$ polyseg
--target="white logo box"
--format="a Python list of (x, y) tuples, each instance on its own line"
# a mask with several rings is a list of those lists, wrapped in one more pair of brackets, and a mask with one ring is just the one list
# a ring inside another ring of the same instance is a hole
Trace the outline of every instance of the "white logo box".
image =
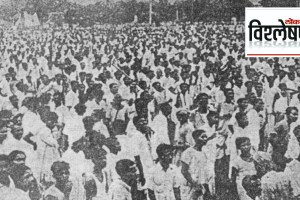
[[(246, 57), (300, 57), (300, 8), (291, 8), (283, 7), (277, 8), (270, 7), (272, 8), (245, 8), (245, 53)], [(249, 28), (251, 21), (256, 19), (260, 21), (261, 25), (259, 26), (257, 22), (252, 22), (252, 27)], [(260, 41), (260, 29), (262, 32), (262, 41)], [(252, 41), (250, 41), (250, 37), (252, 34)], [(264, 36), (266, 32), (270, 34), (266, 34), (266, 38)], [(266, 39), (270, 39), (271, 41), (266, 40)], [(282, 19), (282, 22), (278, 21)], [(258, 37), (254, 38), (254, 35)], [(284, 35), (286, 36), (284, 41)], [(273, 39), (276, 38), (277, 40)]]

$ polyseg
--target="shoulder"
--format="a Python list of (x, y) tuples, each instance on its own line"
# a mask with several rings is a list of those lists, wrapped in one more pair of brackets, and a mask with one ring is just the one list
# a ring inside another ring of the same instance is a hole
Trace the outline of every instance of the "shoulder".
[(60, 191), (53, 185), (51, 186), (45, 191), (43, 195), (45, 197), (43, 198), (51, 197), (55, 197), (56, 199), (60, 199), (59, 200), (64, 198), (64, 194)]
[(193, 155), (195, 150), (194, 151), (193, 147), (190, 147), (186, 149), (182, 154), (181, 160), (184, 162), (188, 162), (188, 161), (192, 155)]
[(4, 196), (4, 200), (8, 199), (21, 200), (30, 200), (30, 199), (26, 193), (19, 189), (13, 188), (6, 188), (6, 191), (1, 191), (1, 192)]
[(184, 150), (182, 156), (185, 155), (190, 155), (191, 154), (196, 150), (192, 147), (187, 148), (185, 151)]
[(173, 173), (180, 172), (180, 168), (173, 164), (170, 164), (169, 168), (172, 173), (175, 172)]

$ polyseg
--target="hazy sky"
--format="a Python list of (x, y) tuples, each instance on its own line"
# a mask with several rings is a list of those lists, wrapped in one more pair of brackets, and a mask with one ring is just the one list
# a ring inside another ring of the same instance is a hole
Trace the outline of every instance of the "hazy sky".
[[(105, 2), (105, 0), (67, 0), (70, 2), (74, 2), (78, 3), (82, 5), (95, 4), (93, 3), (101, 2), (101, 1)], [(0, 0), (0, 5), (3, 5), (8, 4), (12, 1), (10, 0)], [(258, 2), (260, 0), (249, 0), (252, 1), (254, 3)], [(172, 2), (177, 0), (169, 0), (169, 2)], [(139, 1), (149, 1), (147, 0), (136, 0)]]

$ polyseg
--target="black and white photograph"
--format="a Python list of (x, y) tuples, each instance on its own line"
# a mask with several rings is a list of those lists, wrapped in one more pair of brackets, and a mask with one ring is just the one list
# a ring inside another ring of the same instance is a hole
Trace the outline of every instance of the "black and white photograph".
[[(251, 21), (251, 26), (245, 23), (247, 8), (291, 8), (300, 10), (300, 0), (0, 0), (0, 200), (300, 200), (300, 92), (300, 48), (295, 46), (293, 57), (275, 56), (263, 51), (258, 57), (248, 56), (245, 34), (249, 26), (254, 29), (253, 38), (260, 38), (256, 29), (265, 30), (272, 25), (260, 23), (261, 15)], [(294, 41), (300, 38), (300, 22), (297, 18), (281, 19), (281, 27), (276, 15), (277, 30), (272, 34), (291, 38), (290, 32), (294, 29)], [(288, 55), (288, 50), (282, 50), (283, 55)]]

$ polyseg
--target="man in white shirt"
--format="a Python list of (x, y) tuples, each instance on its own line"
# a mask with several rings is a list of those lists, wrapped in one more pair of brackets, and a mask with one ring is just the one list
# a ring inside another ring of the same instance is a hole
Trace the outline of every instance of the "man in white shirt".
[(66, 94), (65, 101), (65, 105), (70, 109), (77, 105), (79, 103), (78, 92), (77, 94), (78, 86), (78, 82), (76, 81), (72, 81), (71, 84), (71, 90)]
[(155, 165), (151, 171), (152, 172), (148, 183), (147, 183), (149, 190), (149, 196), (151, 200), (177, 200), (181, 199), (180, 196), (180, 191), (179, 187), (182, 181), (183, 181), (183, 177), (178, 167), (171, 164), (172, 160), (172, 146), (165, 144), (160, 144), (156, 150), (158, 156), (159, 162)]
[(134, 162), (130, 160), (126, 159), (122, 159), (117, 162), (115, 167), (116, 171), (120, 178), (116, 180), (114, 180), (109, 190), (109, 200), (132, 200), (131, 187), (133, 187), (136, 179), (136, 174), (137, 170)]

